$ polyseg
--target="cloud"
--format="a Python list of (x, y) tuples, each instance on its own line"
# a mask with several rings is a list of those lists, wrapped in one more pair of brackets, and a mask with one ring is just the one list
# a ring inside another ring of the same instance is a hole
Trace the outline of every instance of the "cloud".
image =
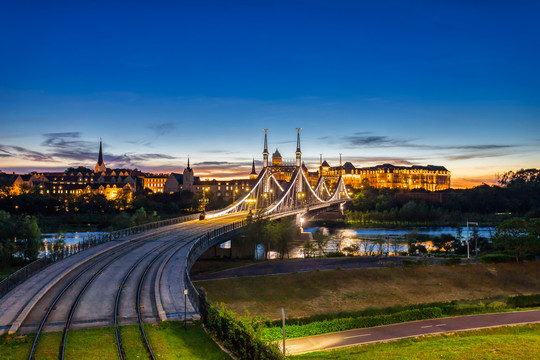
[(170, 133), (176, 129), (176, 124), (175, 124), (171, 122), (166, 122), (168, 123), (161, 123), (151, 124), (147, 126), (150, 129), (155, 132), (156, 136), (157, 137), (166, 135)]
[(449, 155), (445, 157), (446, 159), (451, 160), (467, 160), (480, 158), (497, 157), (508, 155), (507, 153), (462, 153), (464, 154)]
[(49, 161), (53, 158), (49, 155), (45, 154), (18, 146), (4, 145), (0, 145), (0, 151), (4, 154), (0, 154), (0, 156), (5, 157), (19, 157), (27, 160), (36, 161)]
[(375, 135), (369, 132), (356, 132), (355, 134), (339, 138), (333, 138), (328, 136), (320, 137), (319, 140), (324, 140), (330, 142), (330, 143), (345, 142), (345, 148), (352, 149), (365, 147), (376, 148), (389, 148), (393, 147), (415, 149), (438, 150), (485, 150), (483, 151), (506, 149), (518, 147), (520, 145), (506, 144), (484, 144), (462, 145), (444, 145), (422, 144), (414, 143), (414, 139), (406, 139), (394, 138), (382, 135)]
[(359, 147), (368, 146), (372, 147), (374, 146), (378, 147), (395, 146), (399, 146), (408, 145), (408, 141), (398, 139), (394, 139), (387, 136), (369, 135), (369, 133), (356, 133), (353, 135), (342, 138), (347, 142), (349, 146)]
[(70, 147), (76, 144), (80, 141), (68, 140), (69, 139), (76, 139), (80, 138), (80, 132), (61, 132), (59, 133), (44, 133), (43, 135), (45, 139), (42, 144), (43, 146), (62, 147)]

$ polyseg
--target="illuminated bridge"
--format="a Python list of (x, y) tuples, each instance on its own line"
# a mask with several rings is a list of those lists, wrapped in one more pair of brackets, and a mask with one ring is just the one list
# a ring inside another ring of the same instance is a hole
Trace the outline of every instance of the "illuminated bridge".
[(123, 358), (123, 349), (118, 325), (138, 324), (149, 355), (153, 358), (152, 351), (144, 333), (143, 323), (171, 319), (181, 319), (198, 317), (199, 296), (189, 277), (189, 272), (193, 264), (206, 250), (239, 234), (250, 212), (272, 219), (324, 210), (331, 207), (340, 206), (350, 199), (341, 176), (330, 192), (323, 178), (312, 188), (301, 165), (300, 132), (298, 128), (295, 165), (268, 164), (267, 129), (265, 133), (263, 157), (264, 167), (250, 191), (231, 205), (220, 210), (149, 224), (112, 233), (100, 244), (78, 253), (63, 254), (64, 259), (45, 266), (31, 264), (13, 276), (0, 283), (0, 333), (37, 333), (30, 359), (39, 351), (39, 334), (44, 331), (63, 331), (62, 342), (59, 347), (59, 358), (63, 358), (63, 350), (69, 346), (69, 330), (79, 328), (115, 326), (119, 358)]

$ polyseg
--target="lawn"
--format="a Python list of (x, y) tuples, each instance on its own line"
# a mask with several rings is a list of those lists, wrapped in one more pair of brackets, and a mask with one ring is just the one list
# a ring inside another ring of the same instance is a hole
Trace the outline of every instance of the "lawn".
[(246, 310), (253, 315), (260, 315), (273, 319), (279, 318), (281, 307), (285, 307), (286, 317), (301, 317), (320, 314), (404, 305), (441, 301), (476, 299), (490, 297), (536, 293), (540, 293), (540, 262), (529, 262), (522, 264), (478, 264), (463, 266), (429, 266), (320, 271), (258, 277), (249, 277), (207, 281), (196, 283), (207, 291), (208, 297), (212, 302), (223, 302), (225, 306), (239, 314), (243, 314)]
[(294, 356), (290, 356), (291, 359), (304, 360), (314, 359), (331, 360), (360, 359), (364, 360), (405, 359), (420, 359), (424, 360), (435, 359), (457, 360), (508, 359), (519, 360), (540, 359), (540, 324), (531, 324), (531, 325), (503, 327), (415, 338), (405, 339), (385, 343), (371, 344)]
[[(144, 326), (155, 356), (160, 359), (230, 359), (209, 337), (199, 325), (188, 326), (185, 332), (182, 322), (166, 322), (158, 324)], [(118, 358), (113, 327), (70, 331), (66, 351), (66, 359), (114, 359)], [(13, 338), (3, 335), (0, 339), (0, 356), (2, 360), (10, 360), (27, 359), (33, 340), (33, 335), (17, 338)], [(127, 359), (144, 359), (148, 357), (140, 339), (140, 334), (137, 325), (121, 326), (121, 334)], [(36, 359), (58, 359), (58, 347), (62, 335), (61, 332), (44, 333), (37, 348)]]

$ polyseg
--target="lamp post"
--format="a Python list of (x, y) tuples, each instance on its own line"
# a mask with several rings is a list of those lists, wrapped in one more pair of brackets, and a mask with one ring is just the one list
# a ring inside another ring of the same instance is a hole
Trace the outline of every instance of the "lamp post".
[(248, 203), (249, 209), (249, 215), (252, 215), (252, 211), (251, 209), (252, 205), (256, 203), (257, 202), (256, 198), (251, 198), (251, 197), (244, 200)]
[(184, 298), (185, 302), (184, 313), (184, 324), (185, 332), (187, 329), (187, 300), (188, 290), (186, 289), (184, 289)]

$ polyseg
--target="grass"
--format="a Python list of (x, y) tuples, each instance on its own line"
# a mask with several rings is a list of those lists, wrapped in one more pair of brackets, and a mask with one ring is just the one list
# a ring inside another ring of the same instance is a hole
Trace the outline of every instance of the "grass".
[(258, 277), (252, 277), (205, 281), (195, 284), (205, 288), (211, 302), (223, 302), (226, 307), (240, 314), (247, 311), (253, 315), (260, 315), (273, 319), (280, 318), (280, 308), (284, 306), (287, 317), (302, 317), (321, 314), (363, 310), (374, 307), (378, 308), (440, 301), (467, 300), (508, 295), (516, 295), (540, 292), (540, 262), (530, 262), (522, 264), (477, 264), (465, 266), (429, 266), (320, 271)]
[(415, 338), (404, 339), (386, 343), (370, 344), (328, 351), (317, 352), (289, 357), (298, 360), (319, 359), (323, 360), (360, 359), (364, 360), (405, 359), (438, 359), (455, 360), (510, 359), (517, 360), (540, 359), (540, 324), (530, 324), (532, 325), (504, 327), (462, 332)]
[[(160, 359), (231, 359), (210, 338), (199, 325), (188, 326), (187, 331), (184, 331), (183, 322), (166, 322), (158, 324), (148, 324), (144, 326), (154, 354)], [(69, 335), (66, 350), (66, 359), (118, 359), (117, 349), (113, 327), (106, 327), (71, 331)], [(0, 339), (0, 359), (5, 360), (27, 359), (35, 336), (31, 335), (24, 337), (10, 337), (3, 335)], [(121, 326), (121, 333), (124, 351), (127, 359), (147, 359), (148, 355), (142, 343), (137, 325)], [(59, 344), (62, 336), (61, 332), (44, 333), (37, 347), (36, 358), (45, 360), (58, 358)]]

